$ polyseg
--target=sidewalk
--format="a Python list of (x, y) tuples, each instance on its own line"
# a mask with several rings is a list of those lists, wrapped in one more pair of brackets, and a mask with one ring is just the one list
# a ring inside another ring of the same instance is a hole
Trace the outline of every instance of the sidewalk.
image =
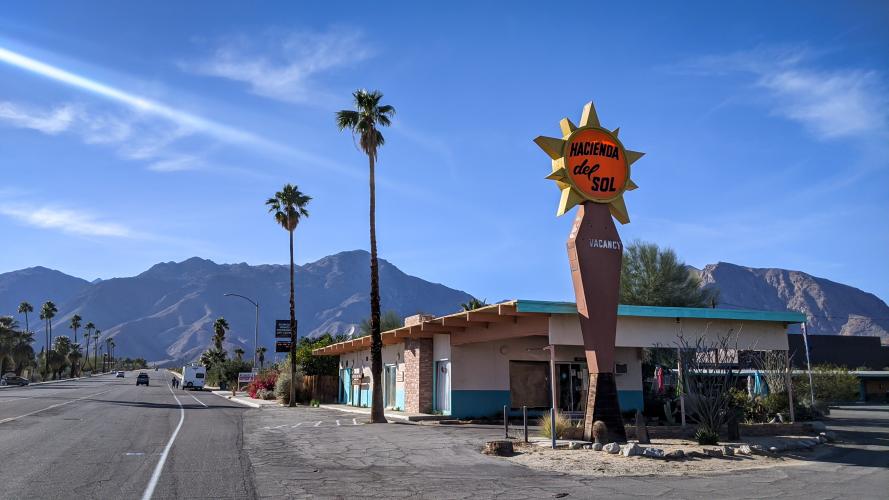
[(212, 393), (236, 403), (253, 408), (259, 408), (267, 406), (277, 406), (280, 404), (275, 400), (263, 400), (250, 398), (246, 392), (237, 392), (235, 397), (233, 397), (230, 390), (213, 390)]
[[(396, 420), (408, 422), (433, 421), (452, 419), (448, 416), (419, 413), (413, 413), (390, 410), (384, 410), (384, 417), (391, 420)], [(370, 415), (372, 409), (365, 407), (358, 407), (340, 404), (321, 404), (320, 408), (335, 410), (347, 413), (352, 413), (366, 415)]]

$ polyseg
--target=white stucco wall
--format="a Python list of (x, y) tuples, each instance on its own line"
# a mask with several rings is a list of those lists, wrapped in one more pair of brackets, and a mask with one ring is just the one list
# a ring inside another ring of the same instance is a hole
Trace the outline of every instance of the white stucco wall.
[[(672, 318), (653, 318), (620, 316), (617, 323), (616, 347), (675, 347), (680, 331), (691, 346), (700, 337), (711, 340), (730, 333), (737, 335), (738, 347), (743, 350), (786, 350), (788, 346), (786, 330), (782, 322), (713, 320), (682, 318), (678, 321)], [(559, 314), (549, 317), (549, 335), (552, 343), (565, 345), (583, 345), (578, 315)]]
[(437, 334), (433, 336), (433, 360), (435, 361), (447, 359), (451, 359), (451, 354), (450, 335), (446, 334)]

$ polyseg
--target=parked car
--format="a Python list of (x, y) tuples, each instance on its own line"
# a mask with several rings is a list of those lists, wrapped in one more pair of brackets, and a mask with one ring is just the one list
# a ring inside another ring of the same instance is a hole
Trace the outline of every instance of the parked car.
[(117, 371), (116, 376), (118, 378), (124, 378), (125, 376), (124, 371)]
[(29, 385), (28, 379), (21, 377), (13, 375), (7, 375), (0, 378), (0, 385), (6, 386), (7, 385), (11, 385), (24, 386)]
[(148, 374), (143, 372), (138, 375), (136, 380), (136, 384), (137, 386), (142, 385), (149, 386), (149, 378)]

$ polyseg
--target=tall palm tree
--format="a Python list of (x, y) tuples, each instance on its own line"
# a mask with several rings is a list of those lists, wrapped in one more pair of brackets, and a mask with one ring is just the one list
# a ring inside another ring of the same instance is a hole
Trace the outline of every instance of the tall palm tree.
[(21, 375), (23, 369), (35, 362), (34, 357), (35, 353), (31, 345), (34, 341), (34, 336), (33, 332), (27, 331), (18, 333), (12, 350), (11, 355), (15, 364), (15, 371), (17, 375)]
[(0, 375), (6, 373), (5, 366), (6, 357), (11, 353), (14, 346), (17, 333), (18, 324), (12, 316), (0, 316)]
[[(106, 358), (108, 362), (108, 366), (110, 367), (111, 357), (110, 359), (111, 350), (111, 346), (112, 340), (110, 337), (105, 339), (105, 348)], [(107, 370), (105, 371), (109, 371), (111, 370)]]
[(312, 198), (299, 191), (298, 187), (288, 183), (271, 198), (266, 201), (269, 213), (272, 213), (276, 222), (289, 232), (290, 269), (290, 336), (291, 343), (290, 360), (290, 390), (289, 407), (295, 407), (295, 370), (296, 332), (294, 282), (294, 257), (293, 234), (301, 218), (308, 217), (309, 213), (307, 207)]
[(94, 345), (94, 356), (93, 371), (96, 371), (98, 368), (98, 350), (99, 344), (98, 340), (100, 336), (101, 330), (96, 329), (93, 335)]
[(237, 361), (242, 361), (243, 355), (245, 352), (242, 348), (238, 347), (233, 351), (236, 356)]
[(109, 363), (112, 368), (111, 368), (113, 371), (114, 364), (113, 366), (114, 358), (114, 349), (116, 345), (113, 339), (109, 339), (108, 345), (109, 345), (108, 351), (109, 355)]
[(69, 328), (74, 331), (74, 343), (78, 342), (77, 332), (81, 325), (82, 318), (79, 315), (75, 314), (70, 318)]
[(371, 369), (373, 382), (371, 423), (385, 423), (382, 393), (382, 348), (380, 314), (381, 315), (375, 220), (375, 165), (379, 148), (386, 142), (378, 127), (390, 126), (395, 110), (393, 106), (380, 104), (383, 94), (377, 90), (371, 91), (360, 89), (352, 93), (356, 110), (341, 110), (336, 113), (336, 122), (340, 131), (348, 129), (357, 137), (361, 149), (368, 157), (369, 169), (370, 207), (369, 211), (371, 286)]
[(267, 348), (263, 346), (256, 348), (257, 357), (260, 365), (260, 370), (262, 370), (264, 366), (265, 353), (267, 352)]
[[(51, 301), (47, 301), (42, 304), (39, 318), (45, 320), (46, 347), (46, 353), (49, 352), (52, 344), (52, 320), (58, 311), (56, 305)], [(48, 374), (47, 370), (50, 363), (46, 362), (44, 372), (44, 379)], [(50, 358), (47, 354), (46, 358), (47, 362)]]
[(90, 340), (92, 335), (92, 331), (96, 328), (92, 322), (88, 322), (84, 327), (87, 331), (85, 335), (86, 345), (84, 352), (85, 352), (86, 362), (85, 364), (88, 365), (89, 363), (89, 353), (90, 349), (89, 348)]
[(214, 335), (213, 339), (215, 348), (219, 352), (223, 352), (223, 343), (225, 339), (226, 332), (230, 329), (228, 322), (223, 317), (219, 317), (214, 323), (213, 327)]
[(34, 309), (32, 305), (26, 301), (22, 301), (18, 307), (18, 313), (25, 315), (25, 320), (26, 326), (25, 330), (26, 332), (30, 331), (29, 324), (29, 319), (28, 314), (34, 311)]

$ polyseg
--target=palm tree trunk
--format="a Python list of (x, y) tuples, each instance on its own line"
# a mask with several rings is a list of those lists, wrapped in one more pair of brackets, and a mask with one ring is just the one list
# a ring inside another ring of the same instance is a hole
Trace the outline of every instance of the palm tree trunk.
[(290, 353), (290, 384), (289, 407), (295, 407), (295, 395), (296, 391), (295, 370), (296, 338), (295, 306), (294, 283), (294, 257), (293, 234), (294, 228), (289, 230), (290, 258), (290, 338), (291, 342)]
[(379, 279), (375, 223), (375, 160), (373, 155), (369, 155), (369, 175), (370, 203), (369, 218), (370, 238), (371, 304), (371, 356), (372, 390), (371, 423), (387, 423), (384, 414), (382, 388), (382, 358), (381, 353), (382, 347), (380, 317), (380, 302)]

